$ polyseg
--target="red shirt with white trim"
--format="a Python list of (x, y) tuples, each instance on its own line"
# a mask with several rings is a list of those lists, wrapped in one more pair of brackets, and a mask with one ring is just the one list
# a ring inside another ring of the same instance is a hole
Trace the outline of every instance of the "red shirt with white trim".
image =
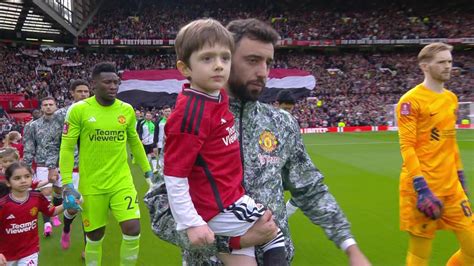
[(5, 196), (0, 199), (0, 252), (6, 257), (7, 261), (12, 261), (20, 259), (40, 251), (39, 250), (38, 223), (38, 213), (41, 212), (48, 216), (52, 216), (54, 212), (55, 208), (40, 192), (34, 191), (30, 191), (27, 199), (23, 202), (19, 202), (12, 198), (11, 193)]
[(198, 214), (207, 222), (224, 209), (244, 195), (244, 189), (242, 185), (243, 173), (241, 162), (240, 149), (237, 132), (234, 127), (234, 118), (229, 109), (228, 97), (224, 90), (220, 90), (220, 95), (214, 96), (191, 89), (187, 83), (177, 98), (175, 109), (170, 116), (165, 126), (164, 174), (167, 176), (188, 178), (190, 196)]

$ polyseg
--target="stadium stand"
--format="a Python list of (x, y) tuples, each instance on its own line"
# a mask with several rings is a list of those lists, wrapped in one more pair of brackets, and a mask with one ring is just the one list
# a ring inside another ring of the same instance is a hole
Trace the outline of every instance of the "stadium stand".
[[(388, 5), (366, 1), (356, 1), (343, 5), (338, 1), (333, 1), (329, 4), (318, 1), (301, 1), (297, 4), (284, 1), (234, 1), (227, 3), (212, 0), (196, 2), (190, 0), (164, 1), (138, 1), (123, 0), (106, 2), (78, 38), (79, 45), (50, 48), (33, 43), (12, 46), (9, 42), (0, 42), (0, 94), (21, 94), (26, 100), (39, 99), (50, 94), (56, 98), (61, 107), (72, 102), (67, 88), (73, 79), (88, 79), (91, 67), (99, 61), (114, 61), (119, 70), (169, 69), (174, 68), (175, 60), (173, 48), (164, 46), (159, 49), (145, 49), (129, 46), (122, 49), (114, 47), (108, 48), (81, 45), (80, 40), (105, 38), (120, 39), (173, 39), (179, 26), (197, 17), (210, 16), (225, 22), (235, 18), (256, 17), (267, 21), (277, 28), (283, 40), (332, 40), (371, 39), (468, 38), (474, 36), (474, 20), (472, 8), (467, 1), (458, 1), (441, 9), (432, 1), (409, 5), (403, 1), (395, 1)], [(388, 124), (386, 105), (394, 104), (403, 93), (421, 81), (422, 75), (416, 63), (417, 46), (404, 47), (368, 45), (343, 48), (307, 47), (283, 47), (277, 51), (274, 67), (303, 69), (313, 74), (317, 80), (315, 89), (309, 95), (317, 100), (300, 99), (293, 112), (302, 127), (335, 126), (340, 120), (349, 125), (384, 125)], [(474, 86), (474, 58), (471, 45), (460, 45), (454, 52), (454, 78), (446, 85), (457, 94), (460, 101), (469, 102), (474, 101), (472, 90)], [(18, 115), (18, 120), (23, 120), (26, 115)], [(159, 111), (159, 105), (152, 111)], [(10, 107), (4, 106), (8, 113)], [(31, 111), (31, 107), (22, 111)]]

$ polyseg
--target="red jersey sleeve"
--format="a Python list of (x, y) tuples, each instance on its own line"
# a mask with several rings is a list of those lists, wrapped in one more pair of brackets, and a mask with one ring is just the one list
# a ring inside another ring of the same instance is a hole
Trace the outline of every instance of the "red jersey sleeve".
[(47, 216), (53, 216), (55, 210), (55, 206), (46, 199), (43, 194), (38, 193), (38, 210)]
[(210, 127), (209, 114), (210, 108), (206, 108), (206, 101), (198, 97), (194, 97), (190, 95), (184, 95), (181, 93), (178, 97), (175, 109), (167, 121), (165, 129), (164, 171), (164, 175), (178, 177), (189, 177), (193, 166), (205, 140), (209, 134)]

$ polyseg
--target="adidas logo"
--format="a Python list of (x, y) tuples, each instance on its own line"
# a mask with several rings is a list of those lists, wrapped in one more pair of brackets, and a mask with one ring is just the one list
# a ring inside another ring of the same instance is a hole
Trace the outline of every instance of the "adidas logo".
[(430, 134), (431, 139), (430, 139), (431, 141), (435, 140), (436, 141), (440, 141), (440, 132), (436, 127), (432, 129), (431, 132), (431, 136)]
[(25, 107), (23, 103), (21, 102), (18, 103), (18, 104), (13, 107), (18, 108), (24, 108)]
[(15, 219), (16, 217), (12, 214), (11, 214), (5, 219), (8, 220)]
[(221, 118), (221, 125), (227, 123), (227, 121), (223, 118)]
[(96, 122), (96, 121), (95, 117), (90, 117), (88, 120), (88, 122)]

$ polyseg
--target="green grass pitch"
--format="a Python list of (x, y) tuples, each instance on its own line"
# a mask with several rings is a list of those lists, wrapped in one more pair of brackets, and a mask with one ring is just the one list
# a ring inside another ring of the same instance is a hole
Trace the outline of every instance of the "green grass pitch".
[[(403, 265), (408, 241), (407, 233), (399, 231), (398, 214), (398, 181), (401, 163), (397, 136), (395, 132), (370, 133), (316, 134), (305, 135), (304, 139), (308, 152), (318, 168), (324, 173), (326, 183), (352, 223), (352, 230), (360, 247), (374, 265)], [(329, 241), (319, 227), (313, 225), (299, 210), (290, 220), (291, 230), (296, 249), (293, 265), (347, 265), (346, 256)], [(151, 231), (146, 207), (141, 202), (142, 220), (141, 247), (138, 265), (181, 265), (179, 249), (158, 239)], [(83, 248), (83, 241), (79, 222), (75, 220), (72, 230), (73, 243), (68, 251), (62, 251), (59, 243), (60, 229), (55, 227), (53, 237), (46, 239), (41, 236), (40, 265), (83, 265), (80, 255)], [(432, 258), (430, 265), (444, 265), (458, 247), (454, 233), (440, 231), (434, 241)], [(111, 215), (104, 242), (103, 265), (118, 265), (121, 234), (117, 223)], [(458, 134), (458, 141), (470, 187), (470, 191), (474, 191), (474, 131), (460, 130)], [(137, 166), (131, 166), (135, 177), (135, 183), (140, 196), (144, 195), (147, 187)]]

